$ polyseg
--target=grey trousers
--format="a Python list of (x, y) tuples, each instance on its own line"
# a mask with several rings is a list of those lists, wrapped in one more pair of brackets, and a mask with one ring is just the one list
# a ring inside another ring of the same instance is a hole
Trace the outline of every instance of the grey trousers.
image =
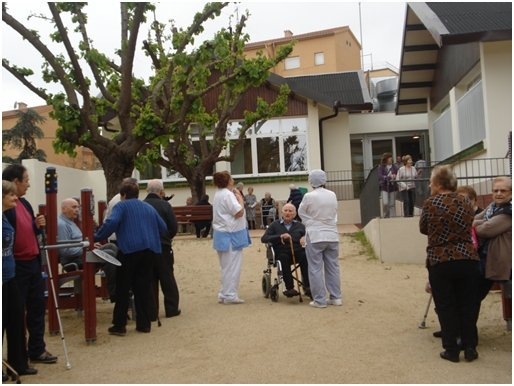
[(342, 299), (339, 260), (339, 242), (323, 242), (311, 243), (307, 239), (306, 254), (308, 262), (309, 279), (311, 292), (314, 300), (318, 303), (323, 304), (327, 304), (326, 292), (328, 291), (330, 299)]

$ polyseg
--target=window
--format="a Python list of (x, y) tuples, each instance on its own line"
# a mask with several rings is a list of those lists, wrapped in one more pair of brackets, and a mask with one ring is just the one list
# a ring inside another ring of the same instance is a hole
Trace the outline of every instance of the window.
[(293, 69), (300, 68), (300, 57), (298, 56), (294, 56), (296, 57), (289, 57), (285, 59), (285, 70), (289, 70)]
[[(308, 169), (307, 146), (307, 118), (303, 117), (292, 118), (272, 119), (256, 123), (246, 131), (246, 137), (237, 149), (234, 159), (230, 164), (230, 171), (233, 176), (257, 175), (298, 174), (304, 174)], [(158, 167), (153, 168), (149, 166), (140, 172), (140, 179), (159, 178), (166, 180), (180, 180), (184, 177), (176, 171)], [(228, 142), (225, 154), (229, 154), (233, 150), (238, 139), (241, 126), (240, 122), (235, 121), (229, 123), (227, 129), (227, 136)], [(193, 135), (193, 146), (198, 155), (200, 148), (200, 140)], [(206, 146), (210, 147), (209, 141), (213, 138), (208, 136)]]
[(317, 65), (323, 65), (324, 63), (324, 54), (323, 52), (319, 52), (314, 54), (314, 64)]
[[(242, 174), (249, 174), (256, 175), (273, 173), (274, 174), (304, 172), (308, 169), (307, 156), (307, 120), (304, 118), (286, 118), (284, 119), (274, 119), (257, 123), (247, 131), (247, 136), (243, 148), (237, 153), (235, 158), (231, 165), (231, 171), (233, 175)], [(237, 135), (234, 131), (234, 140)]]

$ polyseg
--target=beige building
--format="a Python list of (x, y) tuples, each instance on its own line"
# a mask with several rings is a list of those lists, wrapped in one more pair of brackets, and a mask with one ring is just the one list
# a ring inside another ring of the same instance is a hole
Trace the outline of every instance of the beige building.
[[(24, 103), (20, 102), (17, 109), (2, 112), (2, 130), (9, 130), (15, 126), (19, 118), (19, 113), (25, 111), (29, 108), (45, 119), (39, 126), (44, 133), (44, 137), (40, 139), (36, 139), (37, 148), (43, 150), (46, 155), (46, 162), (53, 164), (60, 165), (72, 168), (86, 170), (96, 170), (101, 168), (101, 165), (90, 149), (83, 147), (76, 147), (77, 156), (74, 158), (62, 153), (57, 154), (52, 146), (55, 139), (55, 134), (58, 127), (57, 122), (50, 117), (50, 113), (52, 110), (52, 106), (43, 106), (29, 107)], [(17, 157), (21, 150), (6, 146), (3, 149), (3, 156)]]
[(310, 74), (319, 74), (361, 70), (361, 46), (348, 26), (344, 26), (297, 35), (288, 30), (284, 31), (284, 37), (269, 40), (250, 43), (246, 45), (245, 50), (247, 57), (256, 57), (257, 52), (261, 51), (268, 56), (274, 56), (279, 47), (294, 41), (295, 45), (292, 52), (287, 59), (276, 66), (273, 72), (278, 75), (286, 77)]

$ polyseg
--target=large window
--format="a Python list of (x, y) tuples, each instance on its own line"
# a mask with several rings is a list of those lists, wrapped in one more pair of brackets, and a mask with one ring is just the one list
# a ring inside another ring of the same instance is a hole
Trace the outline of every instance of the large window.
[[(227, 129), (227, 135), (229, 142), (226, 150), (228, 155), (235, 151), (234, 159), (230, 165), (231, 175), (238, 176), (273, 175), (282, 174), (304, 174), (308, 170), (307, 147), (307, 118), (285, 118), (283, 119), (274, 119), (257, 123), (247, 130), (245, 140), (236, 148), (241, 126), (239, 122), (229, 122)], [(149, 164), (143, 171), (139, 171), (139, 178), (143, 180), (151, 178), (162, 178), (166, 180), (179, 180), (183, 178), (177, 171), (164, 169), (158, 166), (153, 167)], [(200, 144), (198, 138), (193, 135), (192, 139), (196, 154), (199, 154)], [(209, 136), (206, 141), (212, 140)], [(209, 147), (209, 141), (206, 146)]]
[[(275, 119), (258, 123), (247, 131), (244, 145), (239, 150), (231, 166), (232, 175), (242, 174), (253, 175), (279, 174), (299, 172), (305, 172), (308, 168), (306, 131), (307, 133), (307, 120), (303, 118), (288, 118), (284, 119)], [(237, 124), (232, 124), (230, 131), (234, 139), (237, 135)]]

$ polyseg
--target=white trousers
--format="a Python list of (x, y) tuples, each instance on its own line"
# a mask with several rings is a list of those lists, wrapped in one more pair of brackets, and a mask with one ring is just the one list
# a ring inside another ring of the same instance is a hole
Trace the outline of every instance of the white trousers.
[(238, 291), (243, 254), (243, 250), (234, 250), (230, 247), (229, 251), (225, 252), (218, 252), (221, 272), (221, 287), (218, 296), (218, 300), (234, 300), (238, 298)]

